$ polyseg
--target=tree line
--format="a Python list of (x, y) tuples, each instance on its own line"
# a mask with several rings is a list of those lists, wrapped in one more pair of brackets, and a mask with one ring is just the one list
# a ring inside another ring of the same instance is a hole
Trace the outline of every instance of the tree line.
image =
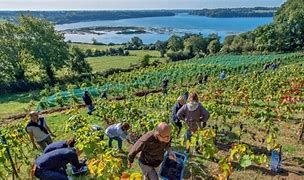
[(255, 30), (237, 35), (227, 36), (224, 41), (221, 51), (225, 53), (242, 53), (251, 52), (255, 51), (268, 53), (269, 52), (283, 52), (300, 51), (304, 50), (304, 4), (302, 0), (288, 0), (279, 8), (274, 17), (273, 23), (259, 27)]
[(17, 22), (20, 15), (28, 16), (30, 15), (37, 18), (46, 19), (56, 24), (60, 24), (80, 22), (90, 21), (105, 20), (113, 20), (133, 18), (151, 17), (168, 16), (173, 16), (176, 14), (173, 12), (162, 10), (140, 10), (142, 11), (137, 10), (123, 11), (124, 10), (118, 11), (108, 11), (104, 10), (102, 11), (0, 11), (0, 17), (9, 21), (13, 22)]
[(195, 15), (211, 17), (273, 17), (277, 9), (276, 7), (256, 7), (252, 8), (230, 8), (210, 9), (193, 10), (188, 14)]

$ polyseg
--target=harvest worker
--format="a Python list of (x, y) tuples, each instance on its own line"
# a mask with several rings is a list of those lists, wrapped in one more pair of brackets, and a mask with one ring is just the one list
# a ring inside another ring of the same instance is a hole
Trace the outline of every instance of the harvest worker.
[(185, 103), (187, 101), (189, 96), (189, 92), (187, 91), (186, 91), (183, 96), (184, 98)]
[(183, 96), (179, 96), (177, 100), (177, 103), (173, 106), (172, 111), (172, 120), (177, 127), (178, 127), (178, 131), (177, 135), (178, 137), (182, 128), (182, 123), (181, 123), (176, 115), (178, 111), (185, 103), (184, 97)]
[(108, 94), (107, 96), (107, 91), (103, 91), (100, 95), (100, 98), (104, 99), (103, 98), (107, 100)]
[(109, 147), (112, 147), (112, 143), (114, 139), (115, 140), (118, 142), (118, 148), (121, 153), (122, 151), (122, 138), (126, 139), (128, 143), (132, 144), (131, 143), (129, 139), (128, 130), (130, 129), (130, 125), (127, 123), (116, 123), (118, 124), (114, 124), (108, 127), (105, 132), (109, 139), (108, 143)]
[(84, 164), (79, 162), (78, 157), (79, 156), (81, 152), (77, 150), (74, 148), (60, 148), (62, 149), (57, 149), (49, 152), (38, 157), (36, 160), (32, 170), (32, 174), (33, 174), (38, 178), (42, 180), (68, 180), (68, 178), (67, 174), (65, 170), (66, 165), (69, 163), (79, 171), (81, 171), (81, 170), (84, 165)]
[(167, 90), (169, 81), (167, 78), (164, 78), (162, 84), (162, 92), (165, 94), (167, 94), (168, 88)]
[[(189, 94), (189, 100), (190, 102), (186, 104), (180, 109), (179, 110), (176, 115), (179, 120), (184, 120), (188, 126), (189, 128), (186, 133), (186, 139), (189, 141), (193, 133), (195, 133), (197, 130), (202, 128), (202, 126), (201, 122), (203, 122), (203, 126), (206, 126), (206, 123), (210, 116), (208, 111), (203, 107), (199, 101), (197, 93), (193, 92)], [(189, 149), (186, 149), (187, 152), (189, 152)]]
[(30, 115), (30, 120), (27, 125), (26, 128), (27, 133), (29, 133), (30, 139), (33, 145), (33, 149), (37, 149), (36, 142), (41, 148), (43, 150), (44, 150), (46, 146), (52, 143), (52, 140), (50, 136), (56, 137), (51, 131), (46, 122), (44, 118), (45, 117), (39, 117), (39, 112), (35, 111), (31, 111), (29, 115)]
[(54, 142), (50, 144), (44, 149), (44, 153), (47, 153), (54, 150), (64, 148), (73, 148), (75, 146), (76, 140), (73, 138), (68, 140), (62, 141), (60, 141)]
[(220, 79), (223, 80), (225, 79), (226, 75), (225, 71), (222, 71), (220, 74)]
[(87, 112), (90, 116), (94, 110), (94, 108), (91, 97), (90, 96), (88, 91), (85, 91), (83, 96), (83, 100), (86, 106), (87, 106), (88, 112)]
[(158, 180), (158, 175), (155, 168), (156, 168), (162, 163), (164, 156), (164, 152), (168, 151), (170, 159), (176, 160), (175, 154), (170, 150), (171, 136), (171, 131), (170, 127), (167, 123), (161, 122), (157, 127), (155, 131), (150, 131), (145, 134), (134, 144), (129, 153), (128, 158), (128, 167), (131, 168), (134, 161), (135, 156), (140, 152), (139, 163), (141, 170), (145, 180)]

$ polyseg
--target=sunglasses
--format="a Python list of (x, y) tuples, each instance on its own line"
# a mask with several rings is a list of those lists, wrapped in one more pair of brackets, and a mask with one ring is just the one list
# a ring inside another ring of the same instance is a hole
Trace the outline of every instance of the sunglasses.
[(162, 136), (159, 132), (158, 134), (161, 138), (166, 139), (170, 138), (170, 134), (169, 136)]

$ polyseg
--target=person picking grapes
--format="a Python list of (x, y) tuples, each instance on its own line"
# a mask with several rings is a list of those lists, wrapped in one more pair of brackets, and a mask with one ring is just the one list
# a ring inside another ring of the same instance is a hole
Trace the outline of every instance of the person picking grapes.
[[(189, 128), (186, 133), (186, 139), (190, 141), (192, 134), (196, 132), (197, 130), (202, 128), (202, 126), (201, 122), (203, 122), (203, 126), (206, 126), (206, 123), (209, 118), (210, 115), (208, 111), (203, 107), (199, 101), (197, 93), (193, 92), (191, 94), (190, 92), (189, 98), (190, 102), (186, 104), (180, 109), (179, 110), (176, 115), (179, 120), (184, 120), (186, 124), (187, 124)], [(187, 153), (189, 152), (189, 148), (187, 147), (186, 151)]]
[(108, 127), (105, 132), (109, 139), (108, 143), (109, 147), (112, 147), (112, 143), (114, 139), (115, 140), (118, 142), (118, 148), (120, 152), (124, 152), (122, 150), (122, 144), (123, 138), (126, 139), (129, 144), (132, 144), (129, 139), (128, 130), (130, 129), (130, 125), (127, 123), (116, 123), (118, 124), (114, 124)]
[(27, 123), (26, 128), (25, 127), (27, 133), (28, 133), (34, 149), (38, 149), (36, 145), (36, 143), (40, 146), (43, 151), (46, 147), (46, 146), (52, 143), (52, 139), (51, 136), (54, 137), (56, 137), (51, 131), (46, 122), (44, 117), (39, 117), (39, 112), (35, 111), (31, 111), (29, 115), (30, 115), (30, 121)]
[(166, 123), (163, 122), (158, 125), (154, 131), (150, 131), (145, 134), (134, 144), (129, 153), (128, 158), (128, 167), (131, 168), (135, 158), (138, 153), (141, 152), (139, 159), (139, 165), (144, 176), (144, 179), (154, 180), (158, 180), (159, 178), (156, 168), (163, 162), (164, 155), (167, 150), (169, 154), (169, 158), (176, 161), (177, 159), (174, 153), (171, 149), (170, 142), (171, 144), (171, 130), (170, 126)]

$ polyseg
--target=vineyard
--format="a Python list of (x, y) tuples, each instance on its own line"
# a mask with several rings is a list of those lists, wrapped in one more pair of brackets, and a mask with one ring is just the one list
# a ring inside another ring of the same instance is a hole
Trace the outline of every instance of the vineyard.
[[(274, 178), (301, 179), (304, 175), (304, 147), (302, 139), (304, 118), (304, 56), (298, 52), (289, 54), (259, 55), (220, 55), (174, 63), (163, 64), (115, 74), (102, 78), (93, 78), (81, 84), (70, 84), (65, 87), (46, 88), (40, 93), (43, 97), (37, 108), (41, 110), (69, 106), (68, 110), (46, 116), (46, 120), (55, 131), (58, 140), (73, 136), (77, 139), (77, 147), (83, 151), (82, 156), (88, 159), (89, 174), (78, 179), (119, 179), (126, 176), (132, 179), (142, 179), (138, 166), (132, 169), (127, 169), (126, 154), (107, 148), (107, 139), (101, 140), (107, 126), (116, 122), (127, 122), (132, 125), (130, 129), (132, 140), (136, 141), (143, 133), (154, 129), (159, 122), (168, 122), (173, 126), (172, 146), (175, 151), (183, 152), (185, 146), (195, 147), (198, 143), (198, 153), (190, 151), (188, 161), (183, 179), (270, 179)], [(0, 178), (5, 179), (18, 176), (23, 179), (28, 177), (33, 160), (41, 153), (37, 150), (33, 151), (24, 128), (29, 118), (24, 119), (10, 123), (1, 129), (1, 136), (6, 143), (0, 143)], [(184, 123), (181, 135), (177, 137), (177, 128), (171, 123), (171, 108), (176, 102), (176, 98), (187, 91), (196, 91), (202, 104), (211, 114), (206, 127), (198, 131), (192, 138), (191, 142), (186, 141), (184, 135), (187, 128)], [(270, 155), (271, 150), (280, 148), (282, 146), (283, 153), (283, 172), (279, 174), (272, 173), (269, 169)], [(79, 106), (83, 90), (88, 90), (95, 98), (95, 110), (92, 116), (88, 116)], [(166, 95), (158, 91), (164, 78), (169, 78), (169, 90)], [(264, 63), (280, 62), (280, 68), (263, 70)], [(198, 76), (206, 73), (210, 76), (208, 82), (203, 84), (198, 83)], [(102, 99), (97, 95), (106, 90), (109, 95), (109, 100)], [(91, 131), (92, 124), (97, 124), (104, 128), (100, 131)], [(227, 78), (219, 81), (219, 73), (224, 70), (228, 74)], [(124, 144), (127, 153), (130, 145)], [(7, 158), (8, 152), (13, 159)]]

